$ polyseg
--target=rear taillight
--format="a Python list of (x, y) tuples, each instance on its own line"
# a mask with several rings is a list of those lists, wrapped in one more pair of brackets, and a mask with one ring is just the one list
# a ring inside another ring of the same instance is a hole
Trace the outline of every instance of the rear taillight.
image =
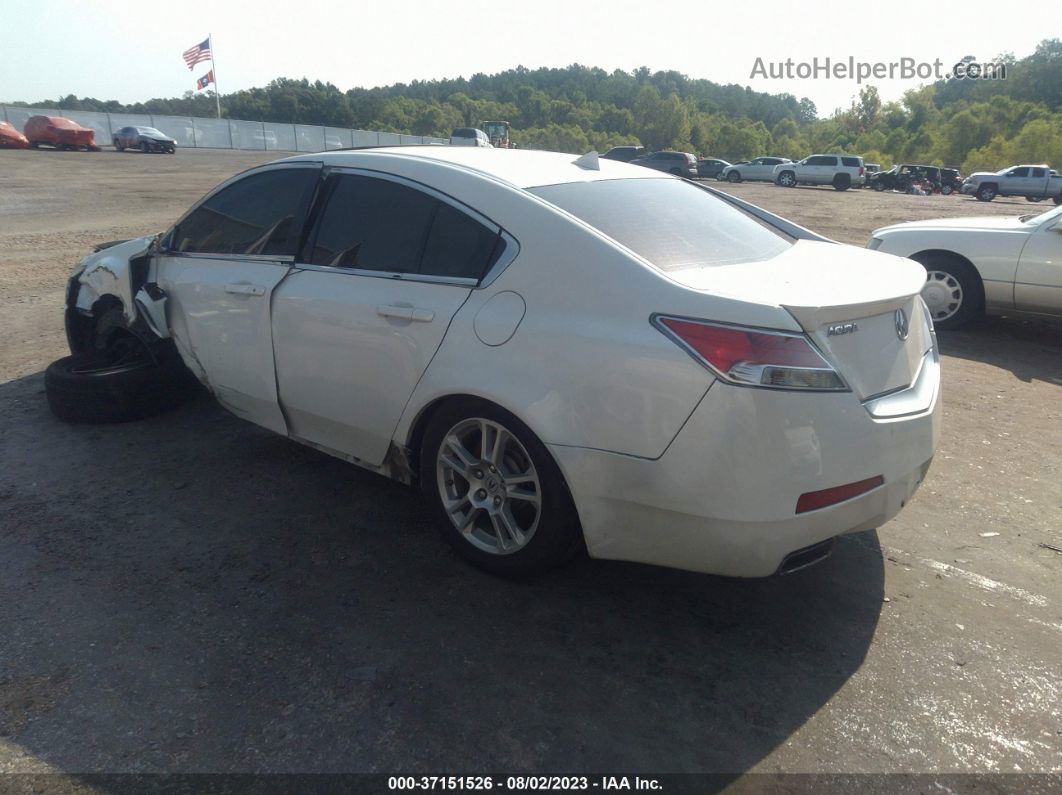
[(879, 475), (867, 479), (839, 486), (802, 494), (798, 499), (795, 512), (798, 514), (819, 509), (833, 505), (861, 495), (879, 487), (884, 484), (883, 476)]
[(653, 323), (722, 379), (740, 385), (785, 389), (846, 391), (847, 387), (836, 372), (804, 335), (755, 329), (656, 315)]
[(859, 169), (859, 176), (864, 176), (865, 174), (865, 167), (861, 166)]

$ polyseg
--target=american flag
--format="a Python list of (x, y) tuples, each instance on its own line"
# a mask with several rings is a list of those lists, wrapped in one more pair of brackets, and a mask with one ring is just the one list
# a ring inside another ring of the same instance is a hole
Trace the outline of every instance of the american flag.
[(210, 40), (209, 38), (182, 53), (186, 64), (190, 70), (198, 63), (211, 59), (211, 51)]

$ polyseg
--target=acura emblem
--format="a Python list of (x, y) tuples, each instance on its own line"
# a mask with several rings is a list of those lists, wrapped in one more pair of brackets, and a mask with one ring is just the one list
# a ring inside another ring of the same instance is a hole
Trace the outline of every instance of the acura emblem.
[(896, 310), (894, 317), (897, 337), (902, 341), (907, 339), (909, 332), (909, 324), (908, 319), (903, 309), (902, 308)]

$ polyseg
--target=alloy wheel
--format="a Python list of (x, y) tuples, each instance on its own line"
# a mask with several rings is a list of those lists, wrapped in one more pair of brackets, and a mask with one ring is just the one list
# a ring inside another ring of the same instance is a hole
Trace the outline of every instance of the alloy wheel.
[(470, 544), (490, 554), (507, 555), (523, 549), (531, 540), (538, 527), (542, 509), (542, 496), (539, 476), (530, 455), (514, 434), (497, 421), (474, 417), (460, 421), (445, 434), (436, 456), (436, 480), (444, 510), (451, 523)]

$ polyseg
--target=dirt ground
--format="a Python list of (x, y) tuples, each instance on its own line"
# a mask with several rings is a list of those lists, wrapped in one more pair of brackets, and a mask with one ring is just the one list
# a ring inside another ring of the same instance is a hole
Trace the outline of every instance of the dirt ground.
[[(1002, 317), (940, 338), (944, 354), (944, 432), (929, 478), (904, 513), (877, 531), (845, 538), (829, 561), (785, 578), (737, 581), (627, 564), (583, 561), (540, 580), (515, 584), (479, 574), (447, 552), (409, 490), (243, 423), (205, 398), (150, 421), (110, 427), (68, 426), (53, 419), (44, 403), (42, 369), (65, 352), (61, 313), (65, 276), (94, 243), (163, 230), (209, 187), (270, 154), (180, 150), (176, 156), (2, 151), (0, 160), (0, 772), (383, 772), (389, 773), (764, 772), (1062, 772), (1062, 555), (1040, 545), (1062, 546), (1062, 323)], [(726, 189), (842, 242), (863, 245), (877, 225), (937, 216), (1019, 214), (1048, 208), (1026, 203), (743, 184)]]

